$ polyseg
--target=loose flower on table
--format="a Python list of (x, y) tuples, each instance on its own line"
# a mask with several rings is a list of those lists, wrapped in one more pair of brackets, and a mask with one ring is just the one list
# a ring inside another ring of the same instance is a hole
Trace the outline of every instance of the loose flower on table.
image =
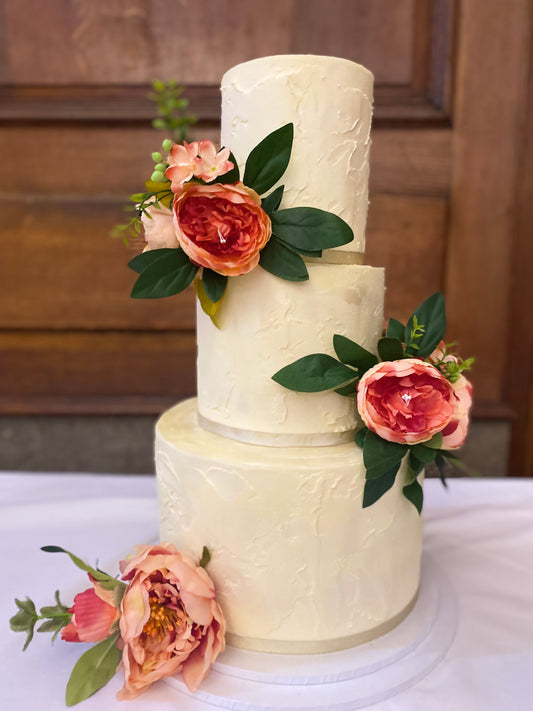
[(189, 691), (195, 692), (208, 674), (218, 655), (224, 650), (226, 625), (223, 613), (215, 597), (215, 587), (205, 568), (211, 556), (205, 547), (199, 564), (169, 544), (138, 546), (135, 554), (120, 562), (121, 580), (88, 565), (75, 555), (57, 546), (44, 546), (44, 552), (65, 552), (77, 566), (87, 573), (93, 586), (76, 595), (70, 609), (62, 604), (56, 591), (56, 605), (43, 607), (38, 615), (32, 599), (16, 600), (18, 611), (10, 620), (11, 629), (28, 634), (24, 650), (31, 641), (37, 622), (44, 620), (37, 630), (60, 633), (63, 641), (97, 643), (80, 657), (73, 670), (66, 689), (66, 702), (69, 707), (85, 699), (107, 683), (121, 666), (124, 672), (124, 685), (117, 695), (118, 700), (133, 699), (147, 690), (152, 683), (180, 672)]

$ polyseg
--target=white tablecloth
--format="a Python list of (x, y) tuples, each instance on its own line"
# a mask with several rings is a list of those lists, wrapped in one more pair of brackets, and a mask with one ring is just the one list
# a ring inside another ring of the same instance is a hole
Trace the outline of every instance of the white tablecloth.
[[(451, 479), (446, 491), (437, 479), (425, 481), (425, 548), (454, 584), (459, 606), (459, 620), (455, 641), (444, 659), (428, 676), (396, 696), (371, 707), (372, 711), (527, 711), (533, 710), (533, 480)], [(60, 589), (64, 603), (70, 604), (74, 594), (87, 587), (87, 579), (64, 555), (42, 553), (39, 547), (49, 544), (63, 546), (111, 573), (117, 573), (117, 561), (139, 544), (157, 541), (157, 518), (154, 478), (105, 475), (0, 473), (0, 550), (2, 570), (0, 593), (0, 608), (4, 632), (0, 638), (0, 710), (5, 711), (54, 711), (64, 708), (64, 691), (70, 672), (85, 645), (67, 644), (58, 639), (52, 649), (49, 635), (37, 634), (27, 651), (22, 653), (24, 634), (10, 632), (7, 621), (16, 611), (13, 599), (30, 596), (38, 607), (53, 603), (53, 591)], [(158, 683), (136, 700), (121, 704), (113, 697), (122, 684), (120, 673), (106, 687), (82, 704), (81, 709), (104, 711), (125, 708), (135, 711), (206, 711), (210, 707), (171, 690), (166, 684)]]

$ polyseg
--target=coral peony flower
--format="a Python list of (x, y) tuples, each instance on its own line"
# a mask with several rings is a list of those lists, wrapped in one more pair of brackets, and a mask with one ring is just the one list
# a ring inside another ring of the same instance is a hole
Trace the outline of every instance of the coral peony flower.
[(357, 405), (361, 418), (368, 428), (384, 439), (395, 443), (415, 444), (429, 440), (435, 434), (444, 430), (451, 421), (455, 413), (455, 395), (451, 383), (432, 365), (415, 358), (381, 362), (369, 369), (358, 382)]
[(233, 185), (220, 184), (206, 185), (188, 182), (176, 196), (173, 205), (175, 227), (180, 245), (194, 263), (228, 276), (237, 276), (251, 271), (259, 263), (259, 253), (271, 237), (271, 220), (260, 206), (261, 200), (255, 192), (240, 183)]
[(182, 184), (190, 179), (194, 176), (197, 166), (198, 142), (187, 143), (185, 140), (183, 145), (178, 144), (174, 144), (171, 149), (168, 158), (169, 167), (166, 169), (165, 174), (172, 184), (172, 190), (175, 192), (181, 189)]
[(214, 585), (204, 569), (195, 565), (191, 559), (168, 544), (137, 547), (136, 557), (120, 562), (123, 579), (130, 582), (121, 603), (120, 631), (124, 643), (122, 663), (124, 668), (125, 684), (116, 697), (120, 700), (131, 699), (142, 693), (152, 682), (180, 671), (189, 690), (194, 692), (208, 673), (211, 665), (224, 647), (225, 621), (215, 597)]
[(171, 210), (161, 205), (159, 209), (155, 207), (147, 207), (148, 216), (143, 212), (141, 218), (143, 225), (145, 238), (147, 245), (146, 249), (152, 250), (164, 248), (178, 248), (179, 245), (173, 221), (173, 215)]
[(110, 629), (119, 617), (119, 611), (113, 603), (113, 592), (105, 589), (89, 575), (94, 586), (75, 596), (73, 605), (69, 610), (72, 614), (71, 622), (61, 629), (61, 638), (69, 642), (100, 642), (110, 635)]

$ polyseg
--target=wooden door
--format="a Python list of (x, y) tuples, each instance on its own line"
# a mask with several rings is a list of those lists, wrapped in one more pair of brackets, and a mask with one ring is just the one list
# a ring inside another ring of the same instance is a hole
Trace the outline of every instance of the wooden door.
[(361, 62), (373, 71), (376, 81), (367, 262), (387, 267), (387, 314), (403, 319), (428, 294), (441, 287), (447, 297), (450, 339), (458, 341), (462, 355), (475, 355), (475, 418), (500, 418), (513, 424), (510, 473), (532, 474), (532, 433), (531, 250), (533, 147), (531, 60), (531, 8), (528, 0), (266, 0), (179, 0), (47, 0), (45, 13), (39, 0), (4, 0), (0, 5), (0, 125), (2, 225), (0, 335), (0, 414), (69, 413), (155, 413), (195, 391), (194, 297), (191, 293), (156, 302), (131, 301), (128, 295), (135, 276), (126, 267), (129, 255), (120, 241), (109, 238), (110, 227), (123, 219), (122, 203), (152, 168), (151, 154), (161, 139), (150, 126), (154, 106), (145, 98), (152, 78), (175, 78), (184, 85), (198, 122), (194, 134), (216, 140), (219, 120), (219, 81), (224, 70), (241, 61), (276, 53), (334, 54)]

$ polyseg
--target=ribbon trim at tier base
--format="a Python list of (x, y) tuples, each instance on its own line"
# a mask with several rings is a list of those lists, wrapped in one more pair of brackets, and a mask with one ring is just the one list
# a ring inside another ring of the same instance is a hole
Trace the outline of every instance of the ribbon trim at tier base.
[(227, 425), (213, 421), (197, 412), (198, 423), (203, 429), (218, 435), (246, 444), (276, 447), (308, 447), (336, 445), (354, 441), (355, 429), (338, 432), (310, 433), (273, 433), (248, 430)]
[(371, 629), (343, 637), (321, 640), (275, 640), (246, 637), (226, 632), (226, 638), (227, 644), (234, 647), (262, 653), (287, 654), (294, 655), (322, 654), (340, 651), (368, 643), (389, 632), (403, 621), (414, 607), (419, 594), (418, 588), (413, 598), (401, 611), (389, 619)]

